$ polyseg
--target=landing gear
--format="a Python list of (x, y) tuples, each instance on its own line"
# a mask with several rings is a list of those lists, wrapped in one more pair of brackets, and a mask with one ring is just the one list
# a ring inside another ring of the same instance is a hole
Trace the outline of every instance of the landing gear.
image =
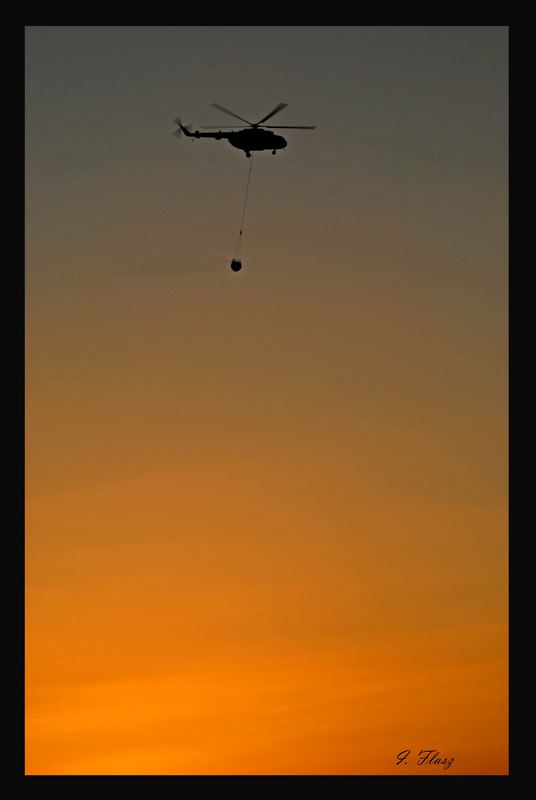
[(247, 151), (245, 152), (246, 156), (246, 157), (251, 158), (251, 153)]

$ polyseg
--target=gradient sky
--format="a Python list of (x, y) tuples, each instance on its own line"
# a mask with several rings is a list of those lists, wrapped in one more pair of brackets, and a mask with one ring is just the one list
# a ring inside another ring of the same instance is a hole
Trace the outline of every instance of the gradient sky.
[[(432, 748), (456, 759), (446, 774), (507, 773), (507, 29), (503, 27), (28, 27), (27, 32), (27, 405), (27, 774), (431, 774), (442, 767), (416, 765), (415, 753)], [(317, 131), (289, 131), (286, 151), (255, 154), (241, 273), (230, 272), (249, 161), (225, 142), (176, 140), (172, 118), (196, 125), (232, 122), (209, 105), (215, 100), (249, 119), (259, 119), (280, 102), (289, 103), (276, 124), (318, 125)], [(409, 764), (397, 766), (395, 755), (410, 747)]]

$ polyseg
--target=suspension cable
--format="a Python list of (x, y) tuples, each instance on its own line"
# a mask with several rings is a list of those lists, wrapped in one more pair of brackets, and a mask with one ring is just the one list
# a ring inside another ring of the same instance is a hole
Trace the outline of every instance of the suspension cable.
[(248, 196), (253, 163), (253, 155), (252, 153), (250, 160), (245, 193), (243, 205), (242, 212), (239, 235), (238, 236), (236, 248), (236, 258), (240, 259), (244, 223)]

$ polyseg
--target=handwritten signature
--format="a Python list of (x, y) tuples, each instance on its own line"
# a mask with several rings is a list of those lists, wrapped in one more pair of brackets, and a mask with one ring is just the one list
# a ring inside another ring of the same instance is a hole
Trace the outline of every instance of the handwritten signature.
[[(440, 751), (431, 749), (429, 750), (421, 750), (418, 754), (417, 766), (421, 766), (425, 765), (432, 766), (443, 766), (443, 770), (447, 770), (454, 762), (454, 756), (450, 757), (442, 757)], [(412, 752), (410, 749), (404, 749), (396, 757), (398, 766), (407, 764)]]

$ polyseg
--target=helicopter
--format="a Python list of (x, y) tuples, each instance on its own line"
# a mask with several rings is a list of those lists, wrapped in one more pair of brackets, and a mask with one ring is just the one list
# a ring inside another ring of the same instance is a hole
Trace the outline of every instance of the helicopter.
[(192, 132), (191, 125), (183, 125), (179, 117), (173, 121), (179, 126), (173, 134), (179, 138), (183, 134), (189, 137), (202, 138), (227, 139), (232, 146), (245, 152), (246, 157), (250, 158), (252, 151), (272, 150), (272, 155), (276, 155), (277, 151), (286, 147), (288, 143), (283, 136), (273, 133), (271, 129), (315, 129), (316, 126), (269, 126), (262, 124), (289, 105), (281, 102), (270, 112), (256, 123), (252, 123), (239, 115), (217, 103), (212, 103), (213, 107), (245, 123), (250, 127), (244, 128), (238, 125), (222, 126), (226, 128), (241, 128), (241, 130), (234, 131), (222, 130), (220, 126), (202, 126), (202, 130), (217, 129), (217, 133), (202, 133), (198, 130)]

